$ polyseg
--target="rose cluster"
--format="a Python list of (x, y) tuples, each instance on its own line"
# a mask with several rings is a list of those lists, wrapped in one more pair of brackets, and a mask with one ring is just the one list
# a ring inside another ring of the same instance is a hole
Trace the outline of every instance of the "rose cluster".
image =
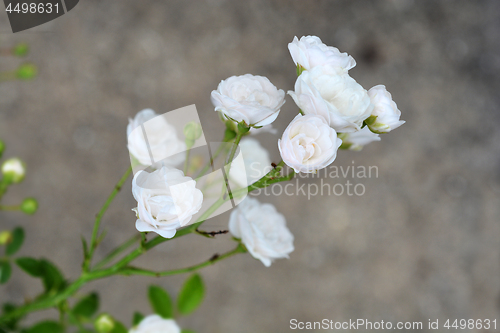
[[(295, 37), (288, 47), (298, 74), (293, 91), (288, 92), (300, 110), (287, 127), (277, 143), (283, 162), (296, 172), (315, 173), (333, 163), (339, 149), (359, 150), (368, 143), (381, 140), (378, 135), (392, 131), (404, 123), (400, 118), (401, 113), (384, 85), (377, 85), (367, 91), (349, 75), (349, 70), (356, 66), (356, 62), (353, 57), (325, 44), (317, 36), (306, 36), (299, 39)], [(140, 171), (135, 175), (132, 189), (139, 206), (133, 210), (137, 213), (136, 228), (142, 232), (153, 231), (168, 239), (174, 236), (177, 229), (192, 223), (193, 216), (201, 210), (204, 198), (195, 179), (185, 175), (189, 152), (186, 156), (184, 173), (173, 167), (180, 163), (179, 154), (153, 167), (153, 172)], [(224, 79), (211, 94), (211, 99), (216, 111), (227, 126), (225, 141), (239, 144), (243, 136), (257, 133), (261, 127), (271, 128), (271, 123), (276, 120), (285, 101), (285, 92), (272, 84), (268, 78), (249, 74)], [(246, 248), (253, 256), (269, 266), (274, 259), (287, 257), (293, 250), (293, 236), (286, 226), (285, 218), (270, 204), (261, 204), (256, 199), (245, 198), (230, 215), (229, 230)], [(128, 130), (128, 147), (133, 160), (146, 165), (153, 153), (167, 156), (191, 147), (194, 139), (186, 137), (184, 141), (178, 138), (176, 129), (163, 119), (153, 126), (152, 135), (147, 143), (140, 131), (133, 131), (147, 121), (155, 120), (156, 114), (151, 110), (143, 110), (130, 122)], [(243, 187), (258, 182), (270, 169), (270, 160), (266, 150), (254, 139), (242, 139), (240, 148), (243, 153), (243, 161), (231, 163), (228, 178)], [(249, 171), (263, 171), (253, 175)]]
[(378, 85), (367, 91), (349, 75), (348, 71), (356, 65), (355, 60), (346, 53), (341, 53), (336, 47), (326, 46), (317, 36), (306, 36), (299, 39), (295, 38), (288, 46), (299, 75), (295, 83), (294, 91), (287, 92), (302, 112), (289, 125), (278, 144), (284, 162), (298, 172), (314, 172), (327, 166), (335, 159), (339, 146), (346, 149), (359, 150), (370, 142), (380, 140), (379, 134), (388, 132), (402, 125), (405, 122), (400, 120), (401, 113), (384, 85)]

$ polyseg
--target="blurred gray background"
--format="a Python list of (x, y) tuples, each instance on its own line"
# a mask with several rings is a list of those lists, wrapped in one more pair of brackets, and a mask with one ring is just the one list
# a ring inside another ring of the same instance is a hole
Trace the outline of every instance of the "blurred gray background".
[[(152, 108), (160, 113), (196, 103), (208, 140), (218, 141), (223, 128), (209, 100), (210, 93), (223, 78), (249, 73), (267, 76), (280, 89), (291, 90), (297, 75), (286, 46), (294, 37), (312, 34), (354, 56), (358, 65), (349, 73), (366, 88), (385, 83), (408, 123), (359, 152), (340, 152), (335, 165), (378, 166), (378, 179), (327, 179), (330, 184), (350, 182), (365, 184), (365, 196), (325, 196), (259, 197), (260, 201), (273, 202), (284, 215), (295, 238), (295, 250), (288, 260), (278, 260), (268, 269), (249, 255), (238, 255), (201, 271), (208, 289), (204, 304), (193, 315), (179, 319), (180, 326), (202, 332), (288, 332), (290, 318), (305, 321), (364, 319), (375, 321), (420, 321), (470, 318), (500, 320), (500, 135), (499, 126), (500, 38), (500, 1), (439, 1), (411, 0), (359, 1), (228, 1), (180, 1), (86, 0), (61, 18), (29, 31), (11, 34), (5, 13), (0, 15), (0, 47), (5, 48), (25, 40), (32, 48), (27, 60), (39, 65), (39, 78), (29, 82), (1, 82), (0, 87), (0, 136), (7, 144), (6, 156), (19, 156), (27, 162), (28, 174), (24, 183), (11, 189), (2, 202), (15, 204), (29, 194), (39, 199), (41, 209), (34, 217), (2, 212), (0, 230), (22, 224), (27, 230), (27, 244), (19, 254), (53, 258), (72, 279), (79, 275), (82, 254), (79, 236), (90, 236), (94, 216), (130, 162), (125, 144), (127, 119), (143, 108)], [(147, 284), (157, 283), (176, 295), (186, 275), (159, 279), (119, 276), (89, 284), (83, 291), (100, 290), (103, 310), (129, 325), (132, 312), (151, 313), (146, 296)], [(165, 269), (192, 265), (233, 247), (229, 234), (212, 240), (192, 235), (164, 244), (136, 263), (148, 268)], [(136, 232), (129, 180), (102, 221), (108, 235), (97, 253), (99, 257)], [(14, 271), (14, 279), (0, 289), (0, 299), (21, 302), (41, 290), (39, 282)], [(298, 110), (289, 96), (275, 125), (281, 133)], [(277, 136), (266, 134), (258, 137), (278, 162)], [(228, 213), (206, 223), (209, 230), (227, 227)], [(2, 71), (16, 68), (21, 60), (2, 56), (0, 63)], [(49, 311), (30, 316), (31, 321), (57, 313)], [(299, 182), (319, 183), (319, 179), (303, 179)]]

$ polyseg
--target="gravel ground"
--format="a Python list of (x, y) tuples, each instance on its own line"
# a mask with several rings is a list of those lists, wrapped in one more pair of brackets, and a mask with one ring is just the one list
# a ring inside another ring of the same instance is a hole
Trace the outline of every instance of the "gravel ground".
[[(260, 196), (261, 201), (274, 203), (284, 215), (295, 237), (295, 250), (288, 260), (277, 261), (269, 269), (247, 255), (232, 258), (202, 271), (208, 290), (205, 301), (197, 313), (179, 320), (181, 326), (201, 332), (288, 332), (290, 318), (302, 321), (365, 319), (373, 321), (422, 321), (426, 332), (428, 319), (500, 319), (500, 204), (499, 86), (500, 70), (500, 1), (428, 1), (424, 0), (360, 1), (228, 1), (180, 1), (86, 0), (61, 18), (29, 31), (11, 34), (5, 14), (0, 15), (0, 47), (6, 47), (25, 40), (33, 50), (27, 59), (40, 67), (39, 78), (29, 82), (3, 82), (0, 86), (0, 137), (8, 144), (7, 156), (17, 155), (26, 161), (29, 169), (26, 181), (7, 194), (4, 201), (14, 203), (31, 194), (40, 200), (40, 211), (31, 218), (17, 213), (2, 213), (0, 230), (20, 224), (28, 230), (27, 243), (20, 254), (53, 258), (70, 277), (78, 276), (81, 260), (80, 235), (89, 236), (95, 214), (129, 163), (125, 131), (127, 119), (146, 106), (162, 112), (196, 103), (208, 141), (218, 141), (222, 129), (208, 97), (221, 79), (247, 73), (265, 75), (281, 89), (293, 89), (295, 70), (286, 46), (293, 37), (312, 34), (352, 55), (359, 64), (349, 73), (366, 88), (383, 82), (392, 94), (408, 123), (359, 152), (340, 152), (335, 166), (378, 166), (378, 177), (326, 179), (329, 184), (349, 182), (366, 186), (365, 195), (283, 196)], [(184, 277), (158, 279), (117, 277), (89, 284), (85, 289), (102, 292), (102, 309), (129, 324), (133, 311), (150, 312), (146, 297), (147, 285), (156, 282), (176, 296)], [(232, 247), (229, 235), (212, 240), (189, 235), (185, 240), (171, 242), (148, 254), (142, 263), (146, 267), (162, 269), (175, 268), (196, 263)], [(109, 233), (97, 255), (101, 256), (135, 232), (129, 181), (102, 222)], [(39, 284), (15, 271), (15, 278), (0, 290), (0, 298), (19, 302), (40, 290)], [(275, 126), (281, 133), (297, 111), (289, 97)], [(263, 134), (260, 138), (277, 162), (277, 136)], [(228, 213), (207, 223), (213, 229), (226, 228)], [(1, 57), (1, 70), (15, 68), (20, 60)], [(298, 184), (321, 184), (319, 179), (300, 179)], [(56, 312), (50, 311), (30, 316), (33, 321)]]

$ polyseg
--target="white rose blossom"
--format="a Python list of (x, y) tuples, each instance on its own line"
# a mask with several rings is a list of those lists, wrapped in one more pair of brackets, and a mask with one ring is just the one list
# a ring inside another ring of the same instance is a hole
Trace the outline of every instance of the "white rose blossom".
[(181, 333), (181, 329), (173, 319), (165, 319), (157, 315), (149, 315), (142, 320), (137, 326), (129, 330), (129, 333)]
[(366, 90), (347, 74), (340, 74), (330, 67), (326, 66), (318, 66), (309, 71), (304, 71), (297, 79), (295, 85), (295, 91), (288, 92), (294, 100), (298, 107), (306, 114), (314, 114), (323, 116), (330, 125), (333, 128), (338, 132), (354, 132), (360, 129), (365, 119), (369, 117), (374, 107)]
[(328, 65), (338, 70), (347, 72), (351, 68), (355, 67), (356, 63), (353, 57), (348, 55), (347, 53), (341, 53), (337, 48), (325, 45), (318, 36), (304, 36), (299, 39), (295, 36), (292, 42), (288, 44), (289, 51), (295, 64), (301, 66), (306, 70), (310, 70), (317, 66), (324, 65)]
[(373, 124), (369, 124), (370, 129), (377, 133), (385, 133), (394, 130), (406, 122), (401, 120), (400, 121), (401, 112), (392, 98), (392, 96), (386, 89), (385, 85), (378, 85), (371, 88), (368, 92), (368, 94), (374, 107), (371, 115), (377, 117)]
[(138, 204), (137, 208), (132, 209), (137, 213), (136, 227), (139, 232), (154, 232), (165, 238), (172, 238), (175, 234), (177, 229), (187, 225), (191, 220), (193, 215), (197, 213), (202, 206), (203, 198), (202, 192), (196, 188), (196, 183), (192, 178), (185, 176), (182, 171), (164, 166), (156, 171), (149, 173), (145, 171), (140, 171), (134, 175), (132, 186), (133, 195)]
[(217, 90), (212, 91), (211, 96), (211, 101), (215, 107), (215, 111), (219, 111), (228, 118), (238, 122), (243, 122), (249, 126), (264, 126), (272, 123), (278, 116), (281, 107), (285, 102), (285, 94), (283, 90), (277, 88), (270, 82), (268, 78), (261, 76), (255, 76), (250, 74), (246, 74), (241, 76), (233, 76), (225, 80), (222, 80), (218, 86)]
[[(129, 119), (129, 123), (127, 127), (128, 147), (130, 154), (136, 158), (141, 165), (147, 166), (151, 165), (151, 159), (147, 144), (149, 143), (150, 150), (153, 156), (166, 156), (171, 155), (172, 157), (161, 162), (165, 165), (175, 166), (183, 162), (185, 154), (177, 154), (180, 152), (185, 151), (186, 147), (185, 142), (178, 138), (176, 128), (167, 122), (165, 117), (159, 116), (151, 109), (144, 109), (136, 114), (133, 119)], [(147, 143), (144, 139), (142, 130), (133, 130), (157, 116), (154, 121), (148, 123), (147, 134)]]
[(342, 140), (344, 145), (349, 145), (348, 150), (359, 151), (366, 145), (372, 142), (381, 140), (378, 134), (374, 133), (366, 126), (360, 130), (356, 132), (350, 133), (343, 133), (338, 135)]
[(277, 211), (273, 205), (268, 203), (262, 204), (257, 200), (247, 196), (232, 212), (229, 221), (229, 229), (232, 235), (241, 240), (251, 255), (262, 262), (268, 268), (274, 259), (289, 258), (288, 254), (294, 250), (293, 242), (294, 237), (287, 227), (285, 217)]
[(307, 115), (303, 116), (299, 114), (292, 121), (285, 130), (282, 137), (278, 142), (279, 151), (284, 162), (291, 167), (297, 172), (312, 173), (329, 165), (334, 161), (337, 155), (337, 151), (343, 141), (337, 137), (336, 131), (329, 126), (325, 121), (323, 117), (315, 115)]
[(271, 161), (268, 151), (260, 145), (259, 141), (253, 138), (245, 138), (240, 141), (239, 147), (242, 154), (243, 160), (236, 159), (232, 164), (229, 175), (230, 179), (237, 183), (240, 186), (245, 187), (253, 183), (263, 177), (272, 168)]

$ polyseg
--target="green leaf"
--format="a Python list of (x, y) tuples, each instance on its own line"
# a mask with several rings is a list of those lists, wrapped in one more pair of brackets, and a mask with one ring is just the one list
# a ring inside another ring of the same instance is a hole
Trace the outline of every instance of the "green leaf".
[(7, 245), (6, 248), (6, 254), (9, 256), (15, 254), (21, 247), (24, 241), (25, 235), (24, 230), (20, 227), (18, 227), (13, 230), (12, 235), (12, 242)]
[(115, 321), (115, 325), (111, 333), (128, 333), (128, 329), (121, 323), (117, 321)]
[(39, 261), (42, 268), (43, 273), (42, 280), (45, 288), (47, 292), (60, 290), (65, 287), (65, 282), (64, 278), (58, 268), (53, 264), (47, 260), (42, 259)]
[(194, 311), (201, 303), (204, 297), (205, 291), (203, 282), (201, 276), (198, 274), (192, 274), (185, 282), (182, 288), (178, 297), (177, 303), (177, 307), (180, 313), (185, 315), (190, 313)]
[(11, 276), (12, 270), (10, 263), (7, 261), (0, 261), (0, 284), (3, 284), (7, 282)]
[(139, 324), (144, 318), (144, 315), (138, 312), (135, 312), (133, 316), (133, 318), (132, 325), (135, 326)]
[[(9, 332), (14, 331), (17, 325), (17, 322), (23, 317), (18, 317), (4, 322), (3, 328), (9, 331)], [(15, 310), (16, 306), (11, 303), (4, 303), (2, 306), (2, 314), (4, 315), (9, 313)]]
[(27, 330), (26, 329), (26, 333), (64, 333), (64, 330), (62, 326), (58, 323), (54, 321), (45, 321), (37, 324)]
[(27, 257), (23, 257), (15, 260), (15, 263), (24, 271), (30, 275), (34, 277), (42, 277), (43, 275), (43, 269), (39, 261), (39, 260)]
[(46, 292), (52, 291), (56, 291), (60, 290), (66, 286), (66, 281), (57, 267), (46, 259), (41, 259), (39, 260), (31, 258), (25, 257), (16, 259), (16, 264), (27, 273), (31, 276), (41, 278), (45, 288)]
[(182, 329), (181, 332), (182, 333), (196, 333), (194, 331), (186, 329)]
[(83, 298), (74, 306), (73, 311), (73, 315), (89, 319), (90, 318), (96, 313), (99, 307), (99, 297), (97, 293), (93, 293)]
[(153, 285), (149, 287), (148, 293), (148, 297), (152, 307), (155, 313), (156, 313), (162, 317), (167, 319), (169, 318), (173, 318), (173, 307), (171, 299), (167, 292), (163, 289), (161, 287)]

